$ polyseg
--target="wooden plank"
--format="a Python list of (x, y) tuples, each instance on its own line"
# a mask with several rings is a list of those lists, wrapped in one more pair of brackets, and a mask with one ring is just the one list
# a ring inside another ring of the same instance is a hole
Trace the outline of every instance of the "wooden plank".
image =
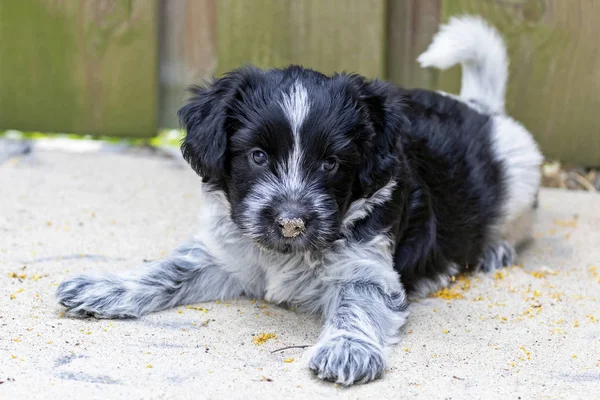
[(60, 0), (20, 0), (0, 2), (0, 129), (18, 129), (32, 131), (67, 132), (101, 135), (150, 136), (156, 134), (157, 96), (157, 0), (82, 0), (78, 1)]
[(385, 16), (386, 6), (385, 1), (377, 0), (304, 0), (291, 2), (289, 28), (289, 36), (291, 48), (291, 62), (307, 66), (328, 74), (341, 71), (356, 72), (369, 77), (385, 77)]
[(161, 4), (160, 17), (160, 96), (159, 123), (162, 128), (178, 128), (179, 126), (176, 113), (186, 96), (185, 89), (188, 85), (201, 83), (215, 74), (216, 70), (216, 0), (162, 0)]
[(430, 88), (435, 87), (438, 73), (435, 69), (421, 69), (415, 59), (425, 50), (439, 26), (441, 0), (391, 0), (388, 2), (387, 23), (387, 79), (402, 86), (409, 88)]
[(246, 63), (251, 63), (260, 67), (282, 67), (292, 64), (299, 64), (328, 73), (345, 70), (351, 72), (358, 72), (370, 77), (383, 76), (385, 72), (385, 0), (255, 0), (251, 1), (231, 0), (220, 0), (217, 7), (218, 57), (218, 72), (222, 73)]
[[(600, 49), (597, 42), (600, 35), (600, 2), (585, 0), (544, 0), (534, 1), (514, 0), (509, 2), (497, 0), (444, 0), (442, 4), (443, 19), (460, 14), (480, 14), (499, 28), (506, 38), (511, 60), (509, 83), (507, 93), (507, 112), (524, 124), (535, 136), (546, 156), (550, 158), (592, 166), (600, 166), (600, 119), (597, 115), (600, 104)], [(437, 88), (455, 93), (459, 90), (460, 73), (457, 67), (450, 71), (441, 74)]]
[(289, 43), (289, 2), (285, 0), (254, 0), (250, 1), (238, 0), (218, 0), (217, 5), (217, 49), (218, 59), (217, 74), (220, 75), (246, 63), (251, 63), (258, 67), (264, 68), (285, 66), (291, 62)]

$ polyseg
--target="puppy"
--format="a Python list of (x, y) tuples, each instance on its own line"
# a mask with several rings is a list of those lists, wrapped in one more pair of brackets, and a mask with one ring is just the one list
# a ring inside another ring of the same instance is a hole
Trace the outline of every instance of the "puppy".
[(94, 316), (104, 318), (135, 317), (183, 304), (250, 296), (293, 306), (302, 311), (322, 315), (324, 327), (308, 363), (318, 377), (346, 385), (374, 380), (384, 374), (386, 347), (399, 341), (399, 330), (407, 319), (408, 293), (424, 295), (447, 284), (451, 276), (466, 270), (492, 270), (513, 263), (516, 245), (527, 239), (536, 202), (542, 157), (527, 129), (503, 113), (508, 61), (503, 41), (495, 30), (477, 17), (455, 18), (442, 27), (425, 53), (417, 59), (423, 67), (446, 68), (459, 63), (464, 67), (460, 97), (423, 90), (407, 90), (385, 82), (344, 74), (329, 76), (297, 66), (263, 71), (252, 67), (238, 69), (202, 88), (193, 87), (190, 102), (178, 111), (187, 134), (181, 145), (183, 156), (202, 178), (204, 198), (199, 233), (166, 258), (130, 272), (79, 276), (61, 283), (57, 291), (58, 300), (71, 316)]

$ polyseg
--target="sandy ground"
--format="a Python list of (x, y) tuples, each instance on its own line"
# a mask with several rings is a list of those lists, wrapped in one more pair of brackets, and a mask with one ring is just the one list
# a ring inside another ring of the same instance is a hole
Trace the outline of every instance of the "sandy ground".
[[(122, 270), (162, 256), (192, 233), (199, 205), (199, 177), (170, 158), (140, 154), (95, 152), (80, 154), (35, 149), (30, 155), (5, 157), (0, 169), (0, 399), (109, 398), (146, 399), (228, 398), (340, 398), (507, 399), (600, 398), (600, 196), (582, 193), (543, 189), (535, 242), (521, 253), (519, 267), (508, 268), (493, 274), (458, 278), (447, 294), (414, 302), (400, 345), (391, 350), (388, 372), (382, 380), (348, 389), (316, 380), (306, 367), (307, 359), (302, 348), (271, 353), (284, 346), (313, 344), (319, 334), (318, 320), (258, 300), (246, 299), (222, 303), (205, 303), (156, 313), (137, 320), (79, 320), (62, 317), (53, 295), (60, 280), (88, 270)], [(276, 337), (258, 345), (252, 339), (265, 332)]]

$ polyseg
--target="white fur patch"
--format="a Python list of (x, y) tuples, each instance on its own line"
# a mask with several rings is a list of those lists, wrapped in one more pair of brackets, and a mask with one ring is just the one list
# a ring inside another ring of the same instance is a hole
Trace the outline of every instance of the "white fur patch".
[[(497, 159), (503, 162), (506, 176), (507, 197), (505, 201), (504, 211), (505, 219), (503, 223), (502, 232), (505, 237), (510, 234), (506, 231), (510, 226), (514, 226), (516, 220), (529, 213), (533, 206), (541, 180), (541, 172), (540, 168), (543, 158), (531, 134), (520, 124), (508, 116), (493, 116), (492, 141), (492, 149)], [(510, 236), (515, 236), (515, 232), (511, 232)], [(515, 246), (519, 243), (511, 243)]]
[(343, 229), (349, 229), (352, 227), (353, 223), (364, 218), (370, 214), (374, 207), (383, 204), (391, 199), (391, 197), (396, 186), (396, 181), (392, 179), (384, 186), (375, 192), (371, 197), (359, 199), (351, 203), (347, 212), (343, 220)]
[(285, 181), (293, 192), (301, 189), (303, 185), (303, 179), (301, 171), (301, 163), (303, 152), (300, 141), (300, 129), (310, 110), (310, 105), (306, 88), (299, 82), (295, 82), (289, 93), (284, 94), (281, 106), (285, 115), (289, 122), (291, 127), (294, 141), (294, 145), (287, 163), (287, 170), (280, 171), (289, 177)]

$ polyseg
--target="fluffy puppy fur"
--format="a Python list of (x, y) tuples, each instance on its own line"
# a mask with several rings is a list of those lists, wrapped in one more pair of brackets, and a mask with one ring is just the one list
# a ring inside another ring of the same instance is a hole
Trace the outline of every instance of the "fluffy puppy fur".
[(539, 184), (541, 156), (529, 132), (503, 112), (508, 63), (504, 43), (496, 31), (480, 19), (464, 16), (445, 25), (419, 60), (422, 65), (445, 68), (461, 62), (463, 66), (462, 88), (459, 97), (423, 90), (407, 90), (385, 82), (344, 74), (329, 76), (297, 66), (265, 71), (250, 67), (236, 70), (204, 87), (194, 87), (190, 101), (178, 112), (187, 134), (181, 146), (185, 159), (202, 178), (205, 201), (199, 233), (167, 258), (125, 273), (84, 275), (65, 281), (58, 287), (57, 296), (69, 315), (109, 318), (134, 317), (182, 304), (247, 296), (260, 298), (322, 315), (324, 324), (320, 340), (311, 351), (309, 366), (320, 378), (347, 385), (379, 378), (385, 369), (385, 347), (399, 340), (399, 331), (407, 317), (407, 293), (425, 294), (446, 284), (450, 276), (468, 269), (492, 270), (513, 263), (515, 246), (527, 238)]

